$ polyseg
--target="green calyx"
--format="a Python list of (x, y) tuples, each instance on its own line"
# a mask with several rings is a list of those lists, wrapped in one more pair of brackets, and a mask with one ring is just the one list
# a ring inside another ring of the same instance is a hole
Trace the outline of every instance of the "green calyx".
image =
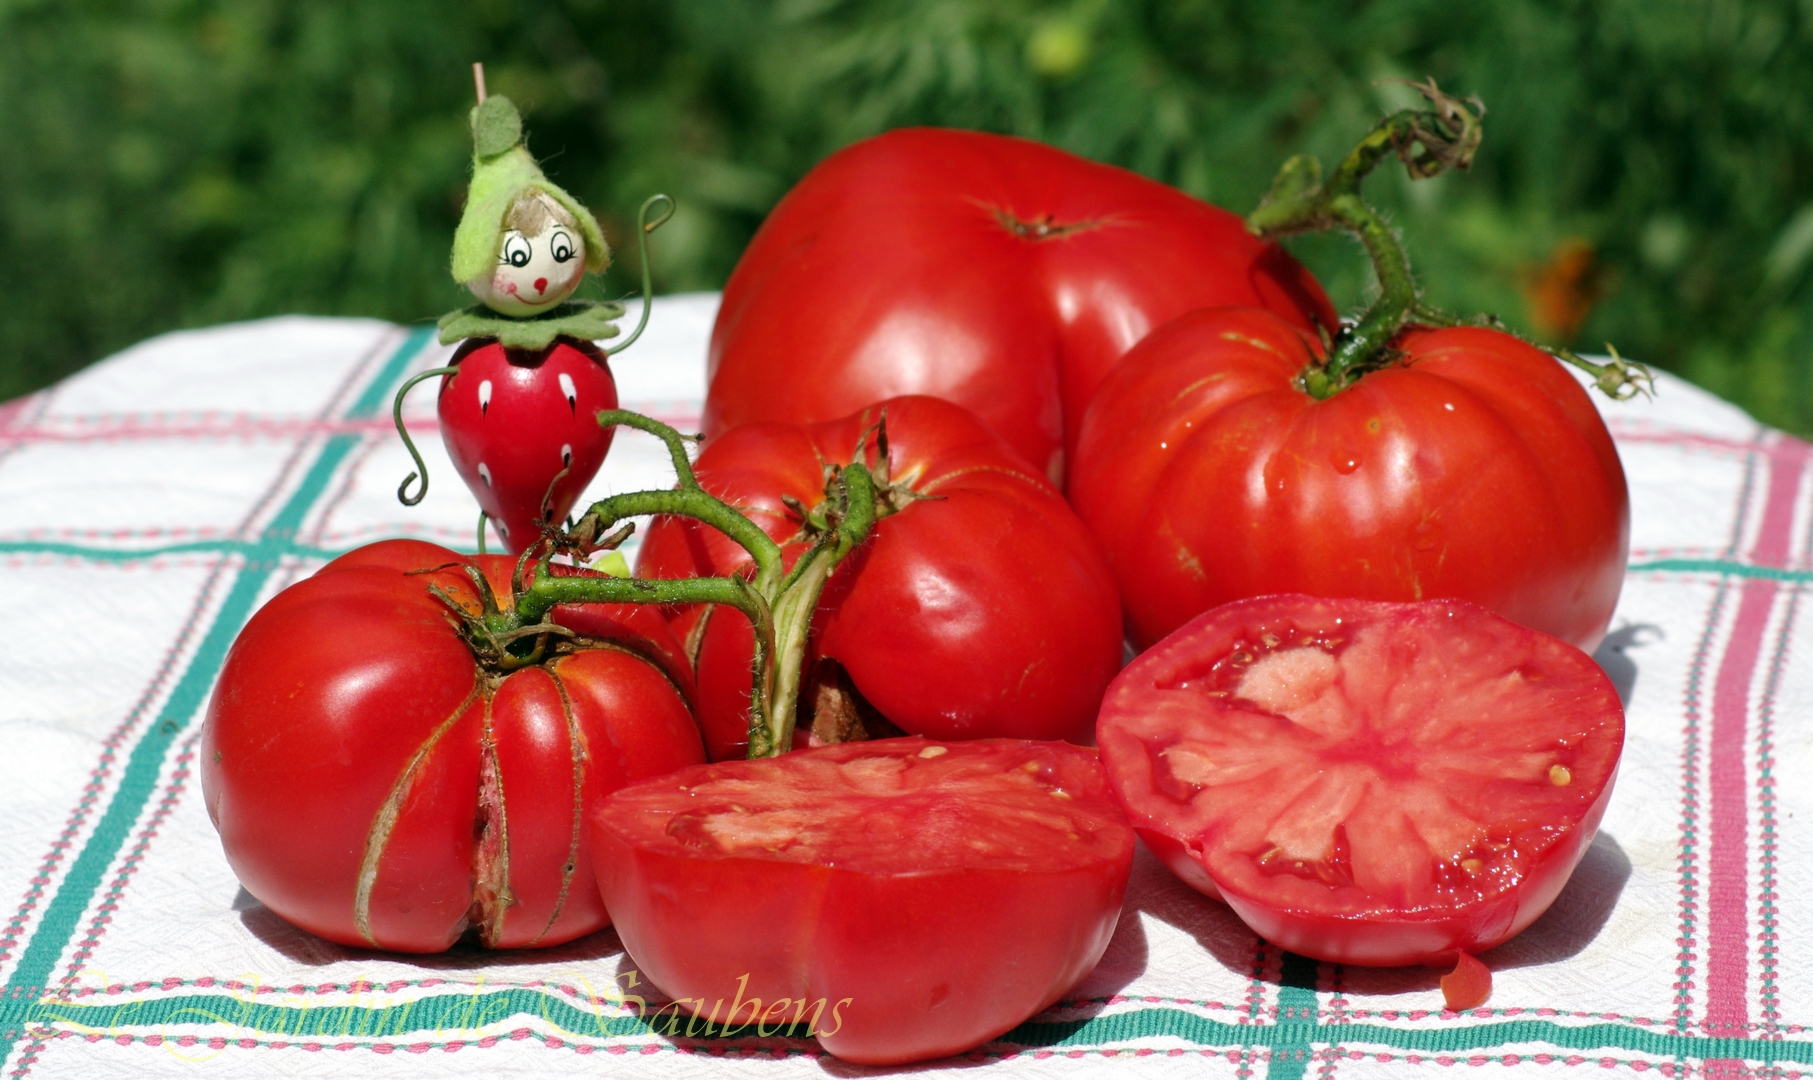
[[(1307, 155), (1290, 158), (1280, 170), (1269, 193), (1246, 220), (1252, 234), (1269, 239), (1307, 231), (1342, 229), (1358, 237), (1370, 257), (1379, 285), (1379, 296), (1357, 321), (1338, 330), (1327, 343), (1327, 359), (1306, 368), (1301, 375), (1303, 390), (1319, 400), (1334, 396), (1366, 374), (1394, 362), (1391, 343), (1407, 325), (1495, 325), (1495, 320), (1458, 318), (1442, 314), (1424, 304), (1398, 234), (1360, 195), (1360, 183), (1386, 157), (1397, 156), (1413, 180), (1434, 177), (1452, 169), (1468, 169), (1481, 142), (1484, 107), (1476, 98), (1465, 102), (1442, 92), (1433, 82), (1412, 85), (1430, 102), (1430, 109), (1401, 111), (1380, 121), (1326, 179), (1319, 161)], [(1607, 365), (1591, 364), (1565, 349), (1544, 349), (1556, 358), (1587, 371), (1606, 394), (1621, 399), (1646, 390), (1650, 379), (1647, 369), (1616, 357)]]
[(445, 345), (469, 338), (494, 338), (508, 348), (543, 349), (562, 336), (591, 341), (613, 338), (621, 331), (613, 322), (625, 313), (621, 303), (568, 300), (539, 316), (516, 318), (499, 315), (483, 305), (475, 305), (445, 314), (438, 320), (439, 342)]
[(474, 140), (473, 174), (464, 211), (456, 231), (451, 260), (452, 277), (462, 285), (491, 272), (497, 258), (498, 242), (506, 215), (518, 197), (528, 191), (543, 192), (575, 217), (586, 247), (586, 270), (601, 273), (610, 263), (610, 251), (596, 219), (583, 205), (546, 177), (526, 148), (519, 111), (507, 97), (493, 94), (473, 110), (470, 117)]

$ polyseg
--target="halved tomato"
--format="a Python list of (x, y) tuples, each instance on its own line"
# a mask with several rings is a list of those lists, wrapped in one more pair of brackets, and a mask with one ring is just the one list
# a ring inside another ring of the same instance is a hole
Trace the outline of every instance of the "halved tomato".
[(1206, 612), (1136, 659), (1111, 684), (1098, 722), (1097, 741), (1112, 784), (1142, 838), (1185, 881), (1227, 902), (1254, 931), (1283, 948), (1317, 959), (1368, 965), (1453, 963), (1454, 953), (1478, 953), (1518, 933), (1549, 906), (1590, 843), (1608, 801), (1623, 741), (1623, 713), (1612, 684), (1589, 656), (1567, 644), (1459, 600), (1405, 604), (1278, 595), (1235, 602)]
[(1001, 1034), (1060, 999), (1097, 964), (1117, 923), (1135, 842), (1093, 752), (1064, 743), (995, 739), (948, 743), (902, 738), (832, 745), (767, 759), (693, 767), (620, 790), (599, 803), (592, 816), (593, 861), (607, 910), (639, 972), (678, 1002), (670, 1015), (646, 1018), (665, 1033), (772, 1035), (795, 1024), (816, 1035), (829, 1053), (853, 1062), (891, 1064), (956, 1054)]

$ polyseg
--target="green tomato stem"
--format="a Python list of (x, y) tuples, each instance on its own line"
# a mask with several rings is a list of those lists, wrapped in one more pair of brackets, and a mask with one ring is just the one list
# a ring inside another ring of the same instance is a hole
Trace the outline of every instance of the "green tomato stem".
[[(1602, 364), (1589, 361), (1564, 347), (1553, 347), (1530, 343), (1535, 347), (1590, 375), (1598, 389), (1614, 400), (1623, 401), (1638, 396), (1654, 396), (1654, 374), (1646, 365), (1623, 358), (1610, 342), (1605, 345), (1611, 360)], [(1419, 302), (1413, 312), (1414, 320), (1418, 323), (1444, 328), (1463, 326), (1483, 326), (1505, 333), (1511, 332), (1492, 316), (1461, 318)]]
[(1435, 108), (1401, 111), (1382, 120), (1324, 181), (1320, 164), (1314, 157), (1300, 156), (1287, 161), (1275, 180), (1271, 191), (1247, 220), (1249, 230), (1266, 239), (1306, 231), (1339, 228), (1354, 234), (1366, 249), (1378, 279), (1380, 295), (1356, 323), (1337, 334), (1326, 360), (1303, 371), (1304, 389), (1323, 400), (1384, 363), (1390, 341), (1401, 331), (1418, 304), (1419, 294), (1406, 254), (1395, 231), (1359, 195), (1360, 182), (1389, 154), (1402, 159), (1413, 179), (1427, 178), (1455, 168), (1468, 168), (1480, 142), (1483, 107), (1444, 95), (1432, 82), (1417, 87)]
[(806, 647), (817, 603), (834, 568), (869, 535), (877, 519), (877, 488), (871, 471), (860, 461), (842, 467), (834, 474), (827, 491), (829, 526), (800, 558), (778, 587), (773, 603), (776, 661), (769, 691), (770, 703), (763, 718), (752, 709), (749, 758), (776, 756), (791, 747)]
[[(604, 543), (610, 546), (627, 535), (627, 528), (608, 532), (626, 518), (649, 514), (689, 517), (719, 530), (750, 553), (753, 575), (659, 580), (590, 576), (554, 577), (545, 558), (538, 562), (530, 580), (520, 583), (512, 610), (486, 617), (488, 634), (495, 640), (515, 640), (544, 625), (549, 612), (557, 605), (590, 603), (715, 604), (734, 608), (750, 619), (754, 632), (749, 757), (776, 756), (791, 747), (807, 642), (819, 597), (838, 563), (865, 541), (879, 517), (888, 512), (872, 471), (861, 460), (833, 469), (826, 488), (825, 527), (787, 573), (780, 547), (758, 525), (699, 485), (686, 452), (686, 438), (669, 426), (636, 413), (611, 409), (598, 414), (599, 424), (633, 427), (661, 438), (668, 447), (679, 481), (675, 490), (625, 493), (601, 500), (587, 509), (564, 538), (608, 536)], [(562, 536), (549, 539), (550, 548), (561, 549)]]

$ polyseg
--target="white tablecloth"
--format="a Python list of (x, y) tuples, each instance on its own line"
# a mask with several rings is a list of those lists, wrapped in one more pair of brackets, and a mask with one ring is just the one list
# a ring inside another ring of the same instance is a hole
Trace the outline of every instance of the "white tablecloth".
[[(410, 534), (470, 550), (477, 512), (434, 437), (432, 386), (420, 389), (407, 410), (434, 475), (426, 502), (404, 509), (393, 493), (410, 464), (389, 423), (390, 395), (405, 376), (445, 361), (429, 330), (347, 319), (284, 318), (157, 337), (42, 392), (0, 407), (0, 741), (0, 1053), (4, 1077), (580, 1075), (809, 1076), (855, 1072), (803, 1041), (665, 1038), (610, 1002), (604, 988), (633, 965), (609, 931), (548, 951), (413, 958), (342, 948), (290, 928), (240, 889), (222, 856), (197, 791), (193, 757), (206, 698), (228, 642), (259, 603), (340, 551), (381, 537)], [(1487, 1065), (1562, 1076), (1573, 1066), (1675, 1075), (1771, 1066), (1770, 1075), (1800, 1076), (1813, 1056), (1813, 782), (1813, 657), (1798, 618), (1810, 568), (1808, 448), (1682, 382), (1661, 377), (1656, 400), (1603, 405), (1631, 479), (1634, 523), (1632, 562), (1610, 644), (1599, 654), (1629, 702), (1629, 737), (1619, 785), (1599, 838), (1555, 907), (1522, 936), (1486, 955), (1497, 988), (1484, 1010), (1443, 1014), (1436, 971), (1348, 969), (1283, 955), (1141, 855), (1118, 932), (1101, 966), (1066, 1003), (950, 1067), (1026, 1076), (1125, 1073), (1323, 1079)], [(714, 295), (661, 300), (644, 340), (612, 362), (624, 404), (688, 429), (696, 424)], [(587, 497), (671, 484), (668, 463), (655, 440), (624, 431)]]

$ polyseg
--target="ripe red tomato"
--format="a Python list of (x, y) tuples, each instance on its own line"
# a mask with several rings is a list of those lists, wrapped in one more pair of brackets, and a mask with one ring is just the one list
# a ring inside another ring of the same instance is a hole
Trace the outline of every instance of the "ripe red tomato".
[[(809, 509), (823, 500), (825, 462), (850, 461), (860, 442), (885, 413), (890, 477), (921, 497), (897, 495), (899, 511), (879, 521), (868, 541), (836, 568), (820, 600), (810, 643), (817, 656), (841, 663), (862, 698), (904, 731), (939, 738), (1010, 737), (1088, 741), (1099, 699), (1122, 659), (1120, 618), (1111, 578), (1093, 541), (1056, 490), (969, 412), (937, 398), (906, 396), (819, 425), (749, 424), (709, 440), (694, 466), (701, 486), (746, 513), (779, 542), (797, 535), (802, 521), (783, 501), (790, 497)], [(713, 760), (742, 755), (746, 747), (752, 635), (748, 619), (733, 610), (682, 611), (674, 627), (696, 650), (700, 717)], [(689, 519), (657, 518), (639, 553), (638, 576), (656, 579), (729, 574), (748, 564), (748, 554), (718, 533)], [(784, 544), (791, 557), (803, 545)]]
[(545, 499), (553, 522), (563, 521), (606, 457), (614, 429), (601, 427), (594, 419), (598, 411), (617, 407), (616, 389), (604, 354), (590, 343), (563, 337), (544, 350), (507, 349), (493, 339), (472, 339), (463, 344), (452, 360), (459, 370), (443, 377), (437, 405), (443, 440), (454, 465), (511, 552), (520, 554), (539, 538)]
[(622, 789), (598, 805), (591, 816), (599, 884), (627, 951), (645, 977), (679, 1002), (669, 1016), (644, 1016), (660, 1032), (692, 1015), (706, 1018), (710, 1033), (770, 1035), (792, 1023), (807, 1024), (830, 1054), (859, 1063), (892, 1064), (956, 1054), (997, 1036), (1057, 1001), (1096, 965), (1114, 932), (1130, 870), (1134, 839), (1092, 753), (1066, 744), (995, 740), (946, 744), (911, 738), (841, 744), (760, 760), (702, 766)]
[(429, 543), (398, 540), (362, 547), (282, 592), (254, 615), (229, 652), (208, 712), (201, 745), (204, 799), (233, 869), (249, 892), (286, 920), (334, 942), (409, 952), (443, 951), (472, 926), (489, 947), (551, 946), (610, 924), (593, 886), (582, 810), (621, 785), (704, 760), (701, 739), (684, 695), (690, 679), (681, 650), (653, 608), (601, 605), (556, 609), (554, 619), (581, 636), (570, 651), (506, 673), (481, 667), (447, 606), (427, 591), (434, 584), (476, 612), (481, 595), (461, 567), (481, 567), (500, 598), (507, 597), (513, 559), (468, 559)]
[(1104, 381), (1083, 423), (1070, 490), (1071, 501), (1103, 545), (1120, 589), (1130, 636), (1141, 647), (1156, 641), (1204, 610), (1243, 597), (1282, 592), (1404, 601), (1450, 597), (1468, 600), (1590, 651), (1603, 638), (1621, 587), (1629, 534), (1628, 495), (1616, 448), (1587, 395), (1555, 359), (1505, 333), (1484, 329), (1407, 330), (1393, 343), (1400, 360), (1321, 401), (1304, 392), (1298, 378), (1316, 352), (1293, 326), (1251, 308), (1192, 312), (1146, 337)]
[(1334, 962), (1370, 965), (1437, 964), (1492, 947), (1522, 930), (1550, 905), (1590, 843), (1609, 799), (1623, 740), (1623, 714), (1615, 689), (1590, 656), (1465, 602), (1388, 603), (1281, 595), (1239, 601), (1206, 613), (1133, 661), (1117, 678), (1105, 700), (1096, 734), (1111, 785), (1149, 848), (1191, 885), (1226, 902), (1259, 935), (1295, 953)]
[(1095, 387), (1123, 353), (1159, 324), (1193, 309), (1224, 304), (1267, 308), (1304, 330), (1336, 326), (1336, 314), (1314, 279), (1280, 247), (1251, 237), (1239, 217), (1148, 179), (1030, 141), (973, 132), (916, 128), (892, 132), (851, 146), (820, 163), (776, 206), (745, 252), (728, 282), (712, 338), (704, 426), (708, 436), (752, 420), (826, 421), (895, 395), (930, 394), (963, 404), (987, 422), (1038, 469), (1062, 485), (1065, 452)]

